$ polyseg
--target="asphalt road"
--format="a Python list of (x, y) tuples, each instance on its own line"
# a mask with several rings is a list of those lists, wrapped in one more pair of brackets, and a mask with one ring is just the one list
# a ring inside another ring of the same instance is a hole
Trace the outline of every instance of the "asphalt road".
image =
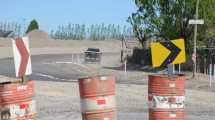
[[(32, 70), (33, 72), (31, 76), (30, 74), (30, 78), (36, 80), (53, 80), (60, 81), (58, 80), (65, 81), (75, 79), (75, 80), (79, 78), (81, 74), (81, 71), (76, 70), (72, 70), (74, 69), (72, 66), (76, 65), (76, 68), (79, 67), (82, 69), (84, 69), (84, 65), (82, 65), (83, 61), (83, 55), (79, 54), (64, 54), (54, 55), (50, 55), (46, 54), (48, 55), (39, 55), (31, 56), (32, 62)], [(14, 62), (13, 58), (3, 58), (5, 59), (0, 59), (0, 75), (2, 75), (10, 77), (15, 77), (15, 69)]]
[[(85, 63), (84, 60), (84, 55), (82, 54), (53, 54), (37, 55), (31, 56), (32, 64), (32, 70), (33, 72), (31, 76), (30, 74), (30, 79), (34, 80), (49, 81), (55, 81), (68, 82), (77, 81), (79, 78), (98, 74), (105, 69), (110, 69), (110, 70), (115, 68), (110, 64), (117, 62), (115, 61), (119, 62), (118, 57), (119, 59), (119, 54), (117, 53), (103, 53), (102, 57), (102, 61), (101, 64), (93, 64)], [(15, 77), (15, 69), (14, 62), (13, 58), (3, 58), (5, 59), (0, 59), (0, 75), (11, 77)], [(134, 80), (130, 81), (130, 80), (126, 81), (123, 77), (118, 77), (117, 83), (128, 84), (146, 84), (146, 81), (138, 80)], [(112, 59), (113, 61), (109, 60)], [(108, 62), (111, 61), (110, 63)]]

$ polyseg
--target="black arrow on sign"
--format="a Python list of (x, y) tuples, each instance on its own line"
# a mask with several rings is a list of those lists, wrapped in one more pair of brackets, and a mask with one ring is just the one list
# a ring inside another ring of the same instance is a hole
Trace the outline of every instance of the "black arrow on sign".
[(170, 41), (171, 42), (163, 42), (159, 43), (161, 44), (168, 49), (169, 49), (169, 50), (171, 53), (169, 55), (161, 65), (161, 66), (165, 66), (172, 63), (176, 58), (181, 51), (181, 49), (179, 48), (174, 44)]

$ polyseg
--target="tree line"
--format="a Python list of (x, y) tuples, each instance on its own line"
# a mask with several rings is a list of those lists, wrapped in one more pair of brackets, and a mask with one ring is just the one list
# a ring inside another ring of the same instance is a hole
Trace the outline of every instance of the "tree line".
[(57, 30), (51, 30), (51, 34), (52, 38), (58, 39), (71, 40), (81, 40), (85, 39), (94, 40), (100, 40), (117, 39), (121, 39), (122, 37), (122, 35), (127, 36), (133, 36), (133, 31), (131, 27), (123, 26), (112, 24), (105, 25), (104, 23), (100, 24), (93, 24), (88, 26), (84, 24), (74, 24), (68, 23), (70, 24), (63, 25), (59, 25), (57, 28)]
[(6, 32), (7, 31), (11, 31), (12, 33), (11, 32), (10, 37), (14, 37), (23, 35), (23, 29), (24, 29), (23, 25), (17, 22), (0, 22), (0, 30)]
[[(74, 24), (68, 23), (70, 24), (63, 25), (59, 25), (56, 30), (51, 30), (49, 34), (50, 34), (51, 37), (55, 39), (66, 40), (81, 40), (85, 39), (94, 40), (103, 40), (116, 39), (120, 39), (123, 37), (121, 36), (132, 37), (134, 36), (132, 27), (129, 27), (125, 25), (123, 26), (112, 24), (103, 24), (105, 23), (99, 24), (86, 25), (84, 24)], [(12, 32), (9, 37), (13, 37), (22, 36), (26, 33), (27, 33), (34, 29), (39, 29), (39, 25), (38, 21), (34, 20), (32, 20), (28, 26), (21, 24), (17, 22), (0, 22), (0, 30), (3, 31), (12, 31)], [(26, 29), (27, 27), (27, 31)]]

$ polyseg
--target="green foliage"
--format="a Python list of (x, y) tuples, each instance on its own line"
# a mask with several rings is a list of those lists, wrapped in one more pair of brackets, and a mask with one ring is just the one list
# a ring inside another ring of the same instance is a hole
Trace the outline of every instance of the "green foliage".
[[(140, 41), (144, 41), (152, 39), (157, 40), (169, 40), (178, 38), (183, 37), (185, 40), (187, 47), (190, 51), (192, 47), (193, 31), (193, 25), (189, 25), (189, 20), (195, 18), (196, 0), (135, 0), (135, 4), (137, 5), (138, 9), (136, 12), (131, 15), (128, 19), (128, 21), (133, 27), (135, 35)], [(198, 34), (198, 41), (202, 41), (203, 45), (208, 36), (214, 35), (214, 32), (209, 35), (205, 36), (207, 32), (208, 34), (210, 24), (213, 24), (213, 28), (210, 28), (214, 30), (215, 13), (214, 8), (215, 10), (215, 0), (200, 0), (199, 13), (199, 19), (203, 19), (205, 20), (205, 24), (203, 25), (199, 25)]]
[(27, 30), (26, 33), (28, 33), (36, 29), (39, 29), (39, 26), (37, 21), (36, 20), (32, 20), (29, 25)]
[(127, 22), (128, 22), (132, 25), (133, 29), (133, 32), (135, 36), (136, 36), (140, 43), (142, 47), (144, 47), (144, 43), (147, 41), (147, 37), (146, 33), (148, 33), (146, 29), (144, 29), (144, 27), (142, 23), (141, 24), (141, 19), (139, 15), (135, 13), (133, 13), (132, 16), (128, 17)]
[(100, 40), (117, 39), (121, 39), (122, 35), (127, 36), (133, 36), (133, 33), (130, 27), (128, 27), (124, 26), (123, 28), (119, 25), (110, 24), (108, 25), (103, 24), (105, 23), (99, 24), (93, 24), (89, 26), (87, 26), (83, 24), (82, 25), (78, 24), (72, 24), (68, 23), (70, 24), (58, 26), (57, 30), (56, 31), (52, 30), (51, 32), (51, 36), (56, 39), (62, 39), (79, 40), (87, 39), (94, 40)]

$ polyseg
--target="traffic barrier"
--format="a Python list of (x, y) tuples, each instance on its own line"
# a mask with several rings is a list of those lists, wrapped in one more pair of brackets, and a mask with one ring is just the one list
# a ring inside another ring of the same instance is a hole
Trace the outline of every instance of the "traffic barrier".
[(116, 120), (116, 114), (115, 95), (115, 77), (113, 76), (96, 76), (92, 77), (84, 78), (79, 79), (79, 86), (81, 102), (82, 119), (85, 120)]
[(32, 100), (32, 98), (34, 94), (34, 84), (32, 80), (30, 80), (23, 84), (19, 83), (13, 83), (9, 82), (3, 83), (0, 84), (0, 120), (36, 120), (36, 112), (35, 101)]
[(28, 101), (32, 99), (34, 91), (33, 88), (34, 88), (33, 81), (31, 80), (29, 81), (25, 84), (13, 83), (4, 83), (0, 84), (0, 105), (16, 104), (17, 103), (25, 101)]
[(185, 90), (185, 75), (179, 74), (181, 75), (174, 75), (170, 77), (171, 76), (165, 75), (149, 75), (148, 87), (148, 91), (149, 111), (149, 120), (184, 120), (184, 114)]

